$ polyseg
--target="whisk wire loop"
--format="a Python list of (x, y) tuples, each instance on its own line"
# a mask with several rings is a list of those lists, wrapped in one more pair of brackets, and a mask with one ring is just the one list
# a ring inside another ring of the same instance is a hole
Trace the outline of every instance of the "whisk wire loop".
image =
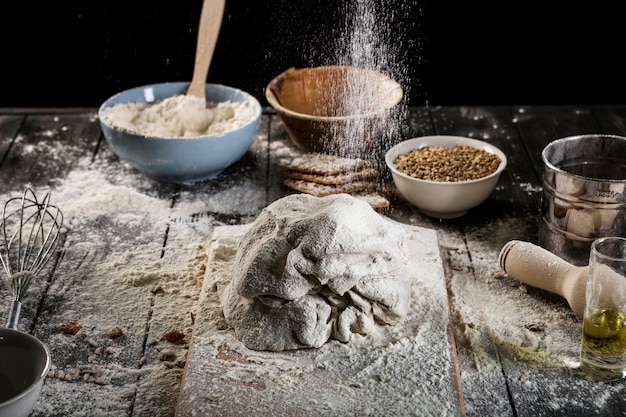
[(0, 244), (0, 261), (8, 277), (20, 271), (29, 271), (36, 275), (40, 273), (54, 254), (59, 243), (63, 219), (62, 213), (58, 208), (50, 203), (50, 193), (46, 194), (43, 200), (39, 201), (31, 189), (26, 189), (21, 197), (13, 197), (4, 204), (2, 215), (2, 236), (3, 240)]
[(32, 189), (26, 189), (21, 197), (15, 197), (8, 200), (2, 210), (0, 250), (0, 262), (7, 276), (8, 287), (14, 292), (6, 324), (7, 328), (16, 329), (20, 314), (23, 297), (31, 283), (44, 268), (55, 253), (59, 244), (63, 219), (62, 212), (55, 206), (50, 204), (50, 193), (46, 194), (43, 200), (39, 201)]

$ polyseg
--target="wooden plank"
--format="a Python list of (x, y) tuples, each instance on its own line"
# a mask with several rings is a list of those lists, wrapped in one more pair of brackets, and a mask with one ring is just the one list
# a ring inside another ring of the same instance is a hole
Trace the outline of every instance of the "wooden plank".
[[(450, 300), (450, 308), (458, 354), (467, 411), (469, 415), (514, 415), (514, 410), (509, 400), (505, 378), (502, 372), (498, 348), (490, 337), (489, 328), (484, 325), (483, 316), (490, 313), (485, 311), (497, 296), (491, 288), (490, 277), (481, 274), (476, 265), (482, 262), (494, 263), (498, 257), (484, 259), (481, 252), (473, 252), (471, 246), (473, 225), (490, 237), (494, 233), (497, 224), (510, 222), (515, 213), (522, 213), (530, 204), (524, 193), (515, 192), (516, 186), (514, 168), (509, 168), (501, 177), (496, 189), (487, 201), (453, 222), (447, 221), (451, 229), (439, 233), (442, 255), (446, 272), (446, 279)], [(520, 155), (515, 154), (516, 138), (507, 108), (459, 107), (448, 108), (444, 107), (431, 110), (434, 127), (438, 134), (465, 136), (487, 141), (502, 149), (516, 163)]]
[[(18, 133), (28, 142), (15, 150), (15, 161), (27, 155), (36, 165), (45, 151), (53, 150), (60, 155), (67, 155), (67, 163), (50, 160), (50, 169), (39, 167), (55, 176), (37, 189), (52, 190), (53, 200), (65, 211), (67, 232), (65, 255), (51, 279), (36, 287), (24, 307), (23, 326), (34, 327), (34, 333), (50, 346), (54, 364), (33, 415), (51, 415), (63, 410), (93, 415), (173, 415), (185, 360), (193, 322), (191, 314), (195, 309), (206, 262), (202, 245), (215, 222), (246, 219), (239, 212), (252, 217), (261, 209), (252, 203), (249, 192), (261, 191), (260, 206), (266, 203), (266, 162), (257, 163), (257, 155), (267, 155), (264, 132), (260, 133), (259, 150), (254, 150), (213, 182), (184, 186), (154, 182), (120, 160), (101, 139), (99, 128), (92, 129), (82, 122), (91, 118), (89, 114), (54, 116), (43, 114), (31, 117), (31, 123)], [(73, 321), (83, 326), (77, 335), (66, 335), (59, 331), (61, 325)], [(163, 338), (164, 333), (178, 329), (184, 336), (181, 343), (171, 343)], [(216, 206), (221, 207), (216, 216), (207, 222), (198, 221), (198, 213), (209, 213)], [(114, 339), (108, 337), (108, 332), (115, 327), (121, 327), (124, 336)], [(67, 127), (51, 134), (46, 127), (58, 124)], [(14, 183), (30, 181), (36, 177), (28, 173)], [(35, 149), (40, 155), (28, 156), (28, 149)], [(8, 173), (16, 168), (13, 164), (1, 172)], [(238, 197), (231, 193), (238, 188), (242, 189)], [(41, 144), (49, 137), (54, 142)], [(171, 352), (164, 357), (162, 351)], [(4, 286), (0, 293), (5, 296)]]
[[(66, 252), (54, 273), (44, 276), (30, 289), (19, 326), (52, 344), (54, 365), (33, 415), (173, 415), (193, 328), (191, 313), (197, 304), (206, 265), (206, 244), (216, 226), (249, 223), (266, 204), (292, 192), (281, 185), (280, 173), (272, 164), (273, 152), (289, 140), (275, 113), (264, 111), (260, 133), (250, 152), (217, 179), (189, 186), (156, 183), (119, 160), (102, 139), (94, 109), (0, 109), (0, 152), (8, 151), (5, 163), (0, 166), (0, 197), (5, 198), (32, 184), (39, 191), (53, 190), (53, 200), (68, 211)], [(462, 384), (467, 415), (625, 415), (624, 384), (599, 384), (586, 381), (576, 366), (580, 325), (560, 297), (522, 286), (501, 272), (497, 263), (497, 251), (510, 238), (536, 239), (541, 167), (538, 155), (547, 142), (565, 135), (596, 132), (626, 134), (626, 106), (458, 107), (411, 108), (399, 139), (435, 133), (467, 135), (490, 141), (507, 153), (510, 163), (491, 199), (461, 219), (442, 221), (426, 217), (396, 194), (391, 200), (391, 207), (380, 212), (402, 223), (436, 229), (450, 303), (450, 317)], [(74, 318), (86, 326), (76, 336), (62, 335), (58, 326)], [(170, 344), (162, 335), (175, 328), (184, 335), (181, 344)], [(123, 322), (125, 337), (111, 340), (104, 333)], [(107, 211), (101, 208), (110, 187), (118, 187)], [(10, 299), (5, 286), (0, 286), (0, 298), (7, 307)], [(163, 350), (174, 355), (161, 360)]]
[(6, 157), (11, 145), (14, 141), (18, 131), (25, 118), (23, 115), (7, 115), (0, 113), (0, 169)]
[[(167, 234), (160, 273), (164, 278), (152, 284), (160, 288), (153, 298), (150, 317), (146, 329), (146, 342), (141, 369), (149, 370), (149, 376), (139, 376), (133, 404), (133, 415), (173, 415), (174, 413), (193, 329), (198, 300), (206, 266), (206, 248), (215, 227), (221, 224), (237, 224), (250, 221), (266, 203), (267, 195), (265, 183), (267, 174), (267, 129), (269, 118), (263, 115), (259, 132), (249, 152), (215, 179), (193, 184), (177, 185), (167, 225)], [(164, 336), (178, 331), (185, 337), (176, 343), (167, 342)], [(173, 354), (172, 360), (164, 361), (160, 358), (167, 350)], [(169, 267), (179, 265), (178, 269)]]
[[(145, 288), (121, 285), (124, 275), (131, 275), (138, 265), (131, 266), (131, 258), (136, 262), (137, 258), (130, 254), (111, 253), (108, 247), (79, 250), (78, 246), (85, 246), (85, 241), (78, 241), (63, 260), (47, 293), (38, 316), (37, 324), (34, 334), (49, 346), (52, 359), (52, 368), (44, 384), (35, 415), (48, 415), (56, 410), (87, 409), (87, 404), (91, 404), (92, 414), (124, 415), (131, 408), (133, 390), (128, 388), (135, 385), (137, 381), (136, 372), (144, 341), (144, 330), (148, 317), (150, 305), (150, 293)], [(82, 327), (75, 335), (64, 333), (62, 328), (71, 324)], [(116, 272), (107, 267), (116, 256), (120, 260)], [(120, 337), (113, 337), (116, 327), (122, 331)], [(140, 263), (148, 262), (144, 257)]]
[(149, 317), (144, 330), (144, 342), (142, 355), (137, 360), (138, 373), (135, 386), (130, 386), (135, 392), (132, 404), (132, 415), (141, 416), (172, 416), (174, 412), (189, 348), (200, 289), (206, 265), (206, 255), (201, 234), (196, 234), (197, 229), (193, 227), (193, 231), (189, 230), (177, 230), (178, 237), (187, 236), (186, 244), (166, 247), (161, 256), (154, 264), (147, 264), (143, 267), (151, 271), (152, 279), (139, 286), (151, 294), (151, 307)]
[(243, 227), (225, 227), (216, 230), (211, 248), (188, 361), (177, 412), (178, 416), (205, 415), (311, 416), (404, 414), (407, 410), (420, 415), (464, 415), (457, 379), (454, 350), (448, 338), (447, 300), (435, 232), (427, 229), (409, 228), (412, 237), (408, 242), (412, 256), (420, 261), (415, 277), (411, 312), (406, 320), (396, 326), (379, 326), (370, 336), (355, 336), (346, 344), (331, 340), (319, 349), (304, 349), (286, 352), (262, 352), (249, 350), (242, 345), (224, 322), (215, 287), (230, 281), (231, 267), (240, 237), (247, 229)]
[(543, 107), (524, 107), (518, 109), (515, 117), (522, 141), (526, 148), (538, 178), (542, 179), (543, 169), (541, 158), (541, 152), (546, 145), (554, 140), (569, 136), (590, 133), (598, 133), (600, 127), (591, 109), (580, 107)]
[(482, 310), (476, 307), (491, 296), (489, 289), (476, 278), (472, 262), (472, 255), (465, 245), (464, 236), (457, 234), (439, 233), (439, 240), (444, 267), (450, 305), (450, 313), (456, 346), (467, 415), (472, 416), (494, 415), (503, 416), (515, 416), (508, 395), (506, 384), (498, 357), (499, 353), (480, 317), (475, 315)]
[[(574, 317), (564, 300), (557, 296), (521, 285), (507, 278), (497, 263), (498, 254), (503, 244), (512, 239), (535, 240), (539, 222), (538, 203), (540, 199), (537, 191), (535, 198), (527, 198), (522, 194), (513, 195), (512, 204), (525, 206), (519, 213), (512, 216), (510, 210), (490, 211), (491, 220), (487, 222), (475, 217), (467, 217), (463, 227), (467, 249), (471, 257), (471, 274), (468, 280), (457, 274), (452, 281), (453, 292), (457, 301), (462, 293), (464, 299), (459, 305), (472, 303), (474, 307), (466, 308), (462, 316), (466, 318), (473, 314), (478, 315), (467, 324), (471, 324), (472, 330), (482, 329), (480, 333), (493, 347), (494, 361), (501, 364), (506, 390), (512, 401), (512, 410), (515, 415), (588, 415), (598, 408), (597, 400), (607, 388), (586, 380), (577, 367), (580, 332), (580, 320)], [(515, 135), (515, 128), (507, 128), (505, 133), (520, 146), (528, 144), (527, 164), (519, 155), (515, 155), (512, 168), (514, 181), (503, 185), (503, 191), (508, 193), (525, 183), (536, 184), (537, 175), (523, 166), (539, 166), (536, 150), (550, 139), (539, 135), (540, 130), (555, 135), (569, 135), (579, 129), (596, 124), (592, 112), (584, 109), (563, 109), (548, 110), (542, 109), (535, 120), (533, 111), (512, 115), (521, 132), (528, 136), (532, 130), (532, 140)], [(602, 406), (618, 415), (623, 411), (624, 403), (618, 387)], [(475, 392), (464, 379), (464, 388)], [(477, 343), (471, 353), (478, 354)]]
[(600, 127), (599, 132), (603, 133), (619, 135), (622, 136), (626, 135), (626, 107), (615, 107), (598, 109), (594, 109), (593, 113), (599, 123)]
[(0, 172), (0, 192), (19, 191), (27, 184), (34, 188), (49, 187), (55, 180), (62, 179), (70, 171), (80, 158), (91, 157), (95, 152), (100, 134), (100, 127), (93, 114), (87, 113), (80, 114), (43, 115), (28, 115), (23, 123), (7, 156)]
[[(150, 291), (153, 286), (168, 278), (167, 265), (161, 258), (164, 239), (171, 202), (139, 191), (127, 185), (127, 178), (112, 176), (108, 170), (99, 170), (97, 164), (75, 166), (52, 190), (58, 205), (64, 211), (68, 229), (65, 244), (65, 256), (59, 264), (38, 313), (35, 334), (50, 346), (53, 364), (50, 375), (44, 384), (36, 415), (49, 415), (53, 410), (88, 409), (93, 407), (93, 414), (126, 415), (133, 409), (137, 386), (163, 368), (158, 363), (140, 368), (141, 360), (146, 354), (146, 331), (152, 318), (155, 294)], [(72, 322), (80, 323), (82, 329), (75, 335), (63, 333), (61, 326)], [(75, 404), (81, 396), (94, 403)], [(115, 337), (115, 328), (120, 328), (121, 336)]]

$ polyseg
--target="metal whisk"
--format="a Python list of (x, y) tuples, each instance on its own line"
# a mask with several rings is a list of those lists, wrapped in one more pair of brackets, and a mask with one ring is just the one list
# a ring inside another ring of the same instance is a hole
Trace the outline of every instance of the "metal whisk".
[(7, 276), (7, 282), (14, 295), (6, 324), (7, 328), (16, 329), (20, 314), (23, 297), (32, 281), (45, 267), (48, 262), (55, 253), (60, 240), (63, 215), (59, 208), (50, 204), (50, 193), (46, 194), (42, 201), (38, 200), (34, 192), (30, 189), (26, 189), (22, 196), (9, 199), (4, 205), (0, 227), (1, 238), (0, 243), (0, 260)]

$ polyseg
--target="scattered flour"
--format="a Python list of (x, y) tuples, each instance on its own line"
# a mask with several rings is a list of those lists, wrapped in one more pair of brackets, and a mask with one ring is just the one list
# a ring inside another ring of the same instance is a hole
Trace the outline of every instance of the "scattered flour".
[(252, 107), (246, 102), (236, 102), (228, 101), (216, 103), (209, 102), (205, 104), (204, 100), (185, 95), (176, 95), (151, 104), (142, 102), (120, 103), (114, 105), (103, 110), (102, 114), (103, 120), (112, 126), (142, 135), (166, 138), (185, 138), (219, 134), (239, 128), (252, 121), (254, 114)]
[[(32, 285), (25, 300), (20, 328), (28, 329), (38, 307), (47, 312), (38, 316), (34, 334), (45, 342), (51, 351), (52, 366), (32, 416), (56, 415), (60, 412), (68, 416), (127, 416), (131, 406), (134, 415), (171, 416), (174, 412), (193, 328), (193, 320), (206, 264), (206, 251), (203, 245), (208, 242), (216, 223), (213, 217), (205, 214), (208, 206), (226, 213), (239, 206), (238, 196), (219, 195), (219, 202), (203, 194), (176, 199), (174, 195), (158, 195), (142, 176), (126, 175), (122, 169), (112, 173), (107, 165), (86, 158), (80, 160), (64, 180), (52, 184), (49, 189), (38, 187), (35, 191), (39, 198), (50, 191), (51, 201), (63, 211), (66, 234), (63, 257), (50, 283), (40, 279)], [(59, 325), (76, 321), (83, 328), (74, 335), (62, 334)], [(184, 336), (179, 344), (163, 340), (163, 335), (174, 329)], [(8, 292), (3, 284), (0, 293), (4, 305), (8, 305)], [(122, 337), (115, 339), (108, 336), (115, 327), (121, 329)], [(16, 194), (0, 196), (3, 202)]]
[[(606, 395), (607, 386), (587, 380), (579, 369), (579, 354), (582, 325), (563, 298), (525, 285), (508, 277), (498, 266), (498, 253), (508, 241), (519, 237), (536, 235), (537, 222), (535, 216), (528, 218), (500, 218), (474, 224), (470, 222), (464, 224), (464, 235), (461, 239), (453, 234), (440, 234), (450, 300), (452, 320), (455, 324), (455, 339), (464, 393), (473, 393), (464, 397), (468, 415), (511, 415), (511, 406), (508, 396), (513, 395), (518, 415), (545, 415), (548, 409), (557, 415), (600, 415), (604, 409), (618, 409), (626, 384), (615, 384), (611, 397)], [(576, 398), (597, 398), (595, 406), (591, 401), (575, 402)]]

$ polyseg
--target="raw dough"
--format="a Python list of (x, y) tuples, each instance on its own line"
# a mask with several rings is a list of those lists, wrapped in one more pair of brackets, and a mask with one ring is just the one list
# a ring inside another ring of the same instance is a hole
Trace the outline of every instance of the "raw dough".
[(403, 245), (406, 233), (403, 228), (380, 216), (366, 203), (346, 194), (342, 194), (319, 198), (304, 194), (296, 194), (278, 200), (264, 209), (240, 242), (233, 266), (231, 282), (219, 294), (226, 320), (234, 329), (239, 340), (249, 349), (277, 351), (322, 346), (330, 337), (347, 343), (353, 333), (368, 334), (377, 323), (396, 324), (407, 314), (410, 304), (410, 287), (412, 278)]

